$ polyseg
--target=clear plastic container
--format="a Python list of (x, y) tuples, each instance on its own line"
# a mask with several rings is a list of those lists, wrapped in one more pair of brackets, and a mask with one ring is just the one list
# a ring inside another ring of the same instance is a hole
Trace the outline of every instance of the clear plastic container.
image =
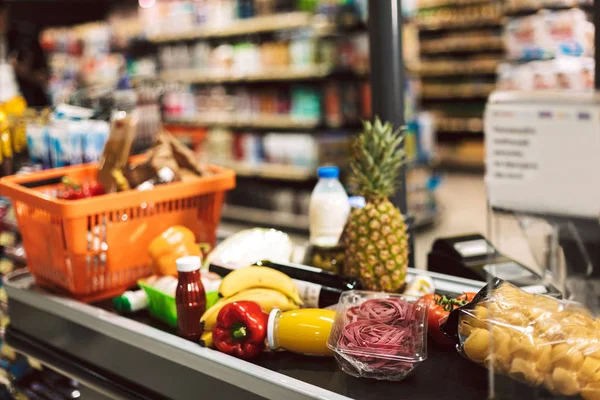
[[(494, 375), (504, 375), (534, 387), (545, 387), (553, 396), (547, 395), (542, 398), (550, 398), (579, 395), (585, 400), (600, 399), (600, 321), (579, 304), (569, 301), (556, 299), (543, 295), (530, 294), (515, 286), (496, 278), (480, 291), (471, 303), (452, 312), (443, 328), (445, 333), (459, 342), (458, 350), (467, 358), (490, 369)], [(492, 393), (504, 392), (506, 381), (499, 379), (490, 382)]]
[[(327, 345), (333, 352), (340, 368), (349, 375), (380, 380), (400, 381), (410, 374), (419, 364), (427, 358), (427, 305), (420, 301), (414, 302), (401, 295), (363, 291), (349, 291), (342, 294), (336, 312), (336, 318)], [(368, 347), (355, 344), (370, 342)]]
[(321, 167), (318, 171), (319, 180), (311, 195), (309, 214), (310, 242), (315, 245), (323, 247), (332, 247), (337, 245), (347, 220), (350, 210), (347, 193), (339, 180), (339, 169), (336, 167)]

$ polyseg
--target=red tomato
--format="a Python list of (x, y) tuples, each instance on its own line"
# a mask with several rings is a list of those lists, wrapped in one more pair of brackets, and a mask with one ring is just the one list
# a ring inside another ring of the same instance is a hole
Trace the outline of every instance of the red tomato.
[(475, 297), (476, 293), (470, 292), (465, 292), (457, 297), (456, 300), (463, 301), (467, 302), (464, 304), (470, 303), (473, 299)]
[(469, 303), (475, 295), (475, 293), (467, 292), (462, 294), (455, 299), (449, 299), (444, 296), (436, 294), (429, 294), (422, 297), (422, 298), (428, 306), (429, 311), (428, 316), (428, 330), (429, 334), (436, 343), (445, 348), (453, 347), (455, 343), (450, 339), (440, 330), (440, 326), (447, 318), (451, 311)]

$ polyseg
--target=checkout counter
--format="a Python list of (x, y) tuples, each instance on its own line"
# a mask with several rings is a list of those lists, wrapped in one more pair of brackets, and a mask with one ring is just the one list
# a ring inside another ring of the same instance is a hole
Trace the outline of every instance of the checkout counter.
[[(20, 353), (37, 359), (44, 365), (79, 382), (83, 387), (83, 393), (94, 399), (257, 399), (261, 398), (295, 400), (312, 399), (398, 399), (453, 399), (472, 400), (486, 398), (489, 388), (486, 370), (459, 355), (456, 351), (443, 351), (428, 343), (428, 358), (405, 381), (393, 382), (358, 379), (347, 375), (338, 368), (334, 359), (296, 355), (287, 352), (265, 353), (254, 362), (246, 362), (177, 337), (163, 325), (153, 321), (143, 312), (128, 318), (112, 313), (110, 302), (90, 305), (47, 293), (36, 287), (30, 274), (23, 272), (10, 276), (5, 283), (8, 295), (11, 324), (6, 333), (6, 342)], [(480, 290), (484, 282), (431, 273), (438, 291), (449, 294)], [(504, 377), (500, 399), (538, 398), (538, 391)], [(409, 276), (415, 276), (418, 271), (410, 269)]]

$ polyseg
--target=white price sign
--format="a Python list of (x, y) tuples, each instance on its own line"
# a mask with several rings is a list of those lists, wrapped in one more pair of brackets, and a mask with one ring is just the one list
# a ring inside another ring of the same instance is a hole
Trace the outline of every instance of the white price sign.
[(492, 96), (486, 108), (485, 119), (486, 166), (486, 181), (491, 205), (511, 211), (582, 217), (598, 219), (600, 215), (600, 97), (593, 94), (545, 93), (516, 94), (508, 93), (498, 93)]

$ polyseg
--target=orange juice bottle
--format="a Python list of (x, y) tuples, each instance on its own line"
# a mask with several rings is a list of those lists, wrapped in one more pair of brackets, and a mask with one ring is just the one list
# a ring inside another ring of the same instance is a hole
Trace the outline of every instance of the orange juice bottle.
[(283, 349), (291, 352), (308, 355), (323, 356), (332, 356), (333, 354), (327, 346), (328, 338), (336, 315), (335, 311), (320, 309), (301, 309), (283, 312), (275, 308), (270, 314), (268, 324), (267, 336), (269, 348), (272, 350)]

